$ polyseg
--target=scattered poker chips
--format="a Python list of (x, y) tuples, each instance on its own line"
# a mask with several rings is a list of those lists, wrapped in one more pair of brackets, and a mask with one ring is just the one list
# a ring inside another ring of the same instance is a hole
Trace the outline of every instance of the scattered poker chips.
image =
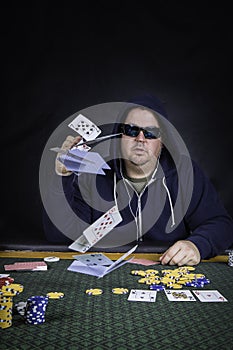
[(50, 299), (62, 299), (64, 297), (64, 293), (60, 292), (49, 292), (45, 295)]
[(228, 264), (231, 268), (233, 265), (233, 250), (230, 250), (228, 253)]
[(205, 285), (210, 283), (210, 280), (206, 278), (206, 276), (202, 274), (198, 274), (194, 273), (195, 267), (189, 266), (184, 266), (174, 269), (165, 269), (161, 271), (161, 276), (157, 270), (132, 270), (131, 273), (132, 275), (141, 277), (137, 282), (149, 285), (149, 289), (154, 290), (161, 291), (167, 288), (172, 289), (180, 289), (184, 287), (196, 287), (194, 288), (204, 287)]
[(27, 301), (25, 313), (25, 320), (27, 324), (36, 325), (41, 324), (45, 322), (45, 314), (48, 301), (49, 298), (46, 296), (31, 296), (31, 297), (27, 299)]
[(93, 289), (91, 288), (92, 289), (87, 289), (85, 293), (88, 295), (99, 295), (103, 294), (103, 290), (98, 288)]
[(119, 295), (123, 294), (126, 294), (130, 291), (126, 288), (113, 288), (112, 291), (113, 294), (121, 294)]

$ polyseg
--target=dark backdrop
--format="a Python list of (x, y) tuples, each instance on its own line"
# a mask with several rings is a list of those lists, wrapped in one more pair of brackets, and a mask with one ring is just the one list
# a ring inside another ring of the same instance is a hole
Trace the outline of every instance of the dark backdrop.
[(50, 5), (37, 2), (29, 7), (6, 5), (2, 7), (1, 19), (3, 38), (1, 42), (3, 83), (3, 113), (1, 117), (1, 154), (2, 158), (1, 175), (1, 236), (7, 237), (16, 236), (24, 237), (31, 236), (44, 237), (41, 218), (42, 205), (39, 190), (39, 166), (42, 152), (47, 140), (58, 125), (73, 113), (92, 105), (108, 102), (123, 101), (130, 97), (146, 92), (154, 93), (164, 102), (172, 122), (180, 132), (190, 151), (191, 155), (201, 166), (214, 183), (229, 213), (233, 216), (232, 155), (233, 136), (232, 131), (232, 17), (228, 2), (215, 3), (208, 2), (164, 1), (147, 2), (96, 2), (86, 1), (84, 5)]

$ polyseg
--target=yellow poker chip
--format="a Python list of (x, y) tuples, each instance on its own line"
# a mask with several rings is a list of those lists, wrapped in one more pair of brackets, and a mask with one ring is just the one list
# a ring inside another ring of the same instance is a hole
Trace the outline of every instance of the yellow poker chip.
[(185, 285), (187, 282), (187, 280), (180, 280), (179, 279), (178, 284), (183, 285)]
[(138, 270), (132, 270), (131, 273), (133, 275), (138, 275)]
[(145, 277), (146, 276), (146, 272), (142, 270), (132, 270), (131, 273), (133, 275), (142, 276), (140, 277)]
[(173, 272), (175, 270), (168, 269), (163, 270), (161, 271), (163, 275), (165, 275)]
[(144, 277), (142, 278), (141, 278), (136, 282), (141, 283), (143, 284), (147, 282), (146, 281), (149, 279)]
[(158, 270), (152, 269), (148, 269), (144, 272), (148, 275), (155, 275), (159, 273)]
[(17, 294), (22, 292), (24, 288), (23, 285), (19, 284), (8, 284), (10, 285), (6, 285), (2, 286), (2, 287), (1, 291), (4, 292), (10, 292), (15, 293)]
[(194, 271), (195, 269), (195, 267), (191, 266), (185, 266), (185, 268), (189, 271)]
[(1, 299), (3, 297), (13, 297), (19, 294), (20, 293), (14, 290), (2, 290), (0, 291), (0, 295)]
[(182, 289), (183, 285), (181, 284), (173, 284), (172, 287), (174, 289)]
[(50, 299), (62, 299), (64, 297), (64, 293), (60, 292), (50, 292), (45, 295)]
[(90, 288), (92, 289), (87, 289), (86, 292), (87, 295), (99, 295), (103, 294), (103, 290), (101, 289), (96, 288), (94, 289)]
[(113, 288), (112, 291), (113, 294), (126, 294), (130, 291), (126, 288)]

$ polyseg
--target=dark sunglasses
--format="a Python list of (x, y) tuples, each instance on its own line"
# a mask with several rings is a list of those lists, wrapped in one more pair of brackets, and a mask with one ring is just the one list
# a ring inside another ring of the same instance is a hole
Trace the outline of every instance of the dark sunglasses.
[(124, 135), (132, 137), (137, 137), (141, 130), (143, 133), (145, 138), (148, 139), (156, 139), (160, 137), (161, 135), (160, 129), (156, 127), (148, 127), (145, 129), (141, 127), (133, 125), (127, 124), (122, 124), (121, 128)]

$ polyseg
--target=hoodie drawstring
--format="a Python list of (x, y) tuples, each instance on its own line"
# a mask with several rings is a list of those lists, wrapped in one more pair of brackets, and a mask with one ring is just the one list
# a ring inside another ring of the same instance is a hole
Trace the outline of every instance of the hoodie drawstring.
[[(141, 205), (138, 204), (136, 215), (135, 216), (133, 212), (130, 203), (130, 195), (127, 187), (125, 183), (125, 182), (129, 183), (128, 182), (123, 176), (123, 181), (128, 195), (129, 197), (129, 206), (131, 213), (133, 216), (136, 224), (137, 230), (137, 241), (141, 236), (141, 224), (142, 226), (141, 217)], [(175, 225), (175, 219), (173, 207), (170, 193), (168, 188), (166, 184), (166, 180), (164, 175), (162, 182), (165, 189), (166, 190), (169, 201), (171, 214), (171, 227), (174, 227)], [(114, 199), (117, 209), (118, 207), (118, 205), (116, 195), (116, 173), (114, 173)], [(139, 215), (139, 224), (137, 220), (137, 219), (137, 215)], [(151, 183), (152, 182), (156, 179), (151, 179)]]
[(170, 206), (171, 214), (171, 218), (172, 222), (171, 227), (175, 226), (175, 220), (173, 207), (170, 193), (168, 188), (166, 184), (165, 176), (164, 176), (162, 181), (163, 183), (163, 185), (166, 190), (168, 197)]

